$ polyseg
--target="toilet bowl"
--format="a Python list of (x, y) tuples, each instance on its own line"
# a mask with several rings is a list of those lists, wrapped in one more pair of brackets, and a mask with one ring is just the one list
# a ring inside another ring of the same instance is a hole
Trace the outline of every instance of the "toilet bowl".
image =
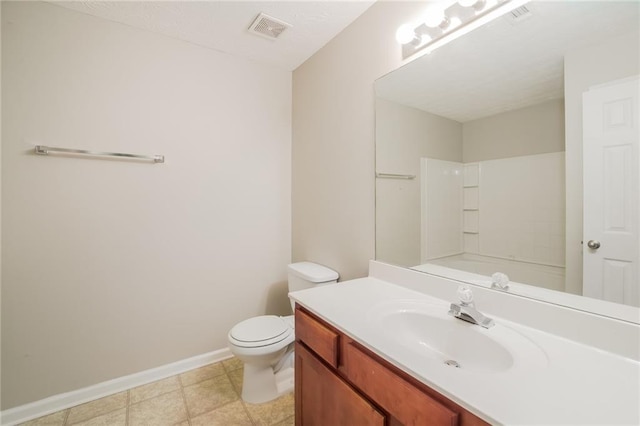
[[(269, 401), (293, 390), (293, 384), (294, 374), (293, 370), (294, 362), (293, 352), (295, 337), (294, 328), (295, 324), (293, 315), (287, 316), (264, 315), (247, 319), (236, 324), (228, 333), (228, 343), (230, 351), (244, 363), (242, 394), (242, 400), (251, 403), (261, 403)], [(337, 283), (338, 276), (337, 272), (323, 266), (309, 262), (300, 262), (288, 265), (288, 283), (289, 291), (295, 291), (322, 285)]]

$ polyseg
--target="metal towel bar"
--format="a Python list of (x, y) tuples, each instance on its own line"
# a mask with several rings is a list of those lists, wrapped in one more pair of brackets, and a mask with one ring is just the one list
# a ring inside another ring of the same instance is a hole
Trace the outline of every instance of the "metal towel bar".
[(410, 180), (415, 179), (415, 175), (400, 174), (380, 173), (376, 173), (376, 178), (397, 179), (405, 179)]
[(52, 153), (75, 154), (93, 156), (101, 156), (134, 159), (149, 160), (155, 163), (164, 163), (164, 155), (141, 155), (122, 153), (99, 152), (86, 150), (72, 149), (35, 145), (35, 153), (41, 155), (47, 155)]

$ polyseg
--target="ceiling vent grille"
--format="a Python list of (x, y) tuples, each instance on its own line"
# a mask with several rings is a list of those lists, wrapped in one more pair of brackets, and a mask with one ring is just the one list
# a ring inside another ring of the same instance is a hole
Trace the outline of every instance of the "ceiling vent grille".
[(292, 26), (292, 25), (262, 13), (260, 13), (250, 26), (248, 30), (252, 33), (270, 39), (275, 39), (279, 37), (283, 31)]

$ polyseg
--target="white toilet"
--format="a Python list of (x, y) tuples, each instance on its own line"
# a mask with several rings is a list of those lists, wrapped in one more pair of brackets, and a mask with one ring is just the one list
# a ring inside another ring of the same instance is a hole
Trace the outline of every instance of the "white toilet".
[[(262, 403), (272, 400), (285, 393), (290, 392), (293, 388), (294, 373), (293, 369), (294, 363), (293, 351), (295, 338), (294, 329), (294, 315), (283, 317), (272, 315), (266, 315), (247, 319), (235, 325), (228, 334), (229, 346), (231, 352), (244, 363), (244, 371), (242, 393), (242, 399), (250, 403)], [(309, 262), (300, 262), (288, 265), (288, 288), (290, 292), (318, 286), (336, 283), (339, 277), (338, 273), (324, 266)], [(291, 302), (293, 308), (295, 303)]]

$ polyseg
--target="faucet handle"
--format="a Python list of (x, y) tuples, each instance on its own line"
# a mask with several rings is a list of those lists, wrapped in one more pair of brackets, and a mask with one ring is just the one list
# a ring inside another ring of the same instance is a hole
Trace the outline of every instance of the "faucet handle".
[(500, 272), (496, 272), (491, 276), (492, 280), (492, 283), (491, 288), (499, 289), (500, 290), (507, 291), (509, 288), (509, 277), (505, 274)]
[(473, 301), (473, 293), (469, 286), (465, 285), (462, 285), (458, 287), (457, 291), (457, 295), (459, 299), (462, 304), (467, 305), (471, 304)]

